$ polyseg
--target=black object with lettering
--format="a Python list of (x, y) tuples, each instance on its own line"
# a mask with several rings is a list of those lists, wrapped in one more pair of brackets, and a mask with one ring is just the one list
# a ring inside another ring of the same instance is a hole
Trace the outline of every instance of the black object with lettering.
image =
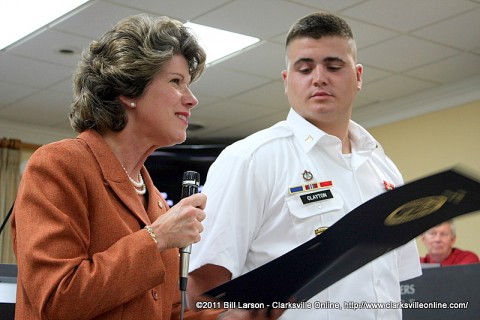
[(273, 302), (298, 302), (307, 300), (349, 274), (378, 257), (406, 243), (435, 225), (455, 217), (480, 210), (480, 178), (476, 175), (459, 168), (454, 168), (415, 181), (382, 194), (364, 203), (352, 211), (324, 232), (289, 252), (266, 264), (203, 294), (223, 301), (250, 302), (263, 303), (270, 306)]

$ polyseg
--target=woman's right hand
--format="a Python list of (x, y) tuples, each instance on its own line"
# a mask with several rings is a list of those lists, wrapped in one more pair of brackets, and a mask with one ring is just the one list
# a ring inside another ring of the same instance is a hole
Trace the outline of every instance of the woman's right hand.
[(205, 194), (198, 193), (184, 198), (153, 222), (151, 226), (156, 236), (157, 245), (160, 251), (170, 248), (182, 248), (201, 240), (200, 234), (203, 230), (203, 225), (200, 223), (205, 219), (206, 215), (203, 210), (205, 207), (207, 198)]

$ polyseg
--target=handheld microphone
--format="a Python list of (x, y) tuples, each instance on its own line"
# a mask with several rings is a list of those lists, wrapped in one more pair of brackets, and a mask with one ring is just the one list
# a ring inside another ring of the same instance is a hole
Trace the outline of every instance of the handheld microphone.
[[(192, 195), (198, 193), (198, 189), (200, 181), (200, 173), (193, 171), (186, 171), (183, 175), (182, 188), (181, 199)], [(191, 251), (192, 244), (180, 249), (180, 291), (186, 291), (187, 282), (188, 276), (189, 262)]]

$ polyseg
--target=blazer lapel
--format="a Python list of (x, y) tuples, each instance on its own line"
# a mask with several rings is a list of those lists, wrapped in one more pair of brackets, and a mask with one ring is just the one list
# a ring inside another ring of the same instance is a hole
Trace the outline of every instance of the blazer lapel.
[(79, 135), (79, 138), (85, 141), (90, 148), (98, 163), (102, 171), (106, 184), (110, 185), (110, 186), (119, 199), (131, 212), (143, 225), (150, 224), (150, 222), (146, 212), (130, 181), (121, 164), (108, 145), (100, 135), (100, 134), (93, 130), (86, 130)]

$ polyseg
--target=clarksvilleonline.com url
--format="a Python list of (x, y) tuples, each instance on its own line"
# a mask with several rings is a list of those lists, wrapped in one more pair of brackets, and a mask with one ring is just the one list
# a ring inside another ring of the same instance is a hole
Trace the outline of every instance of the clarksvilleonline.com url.
[(418, 301), (406, 302), (368, 302), (364, 301), (360, 302), (348, 301), (350, 302), (344, 302), (344, 308), (347, 309), (401, 309), (463, 309), (467, 309), (469, 302), (439, 302), (435, 301), (431, 302), (422, 302)]

